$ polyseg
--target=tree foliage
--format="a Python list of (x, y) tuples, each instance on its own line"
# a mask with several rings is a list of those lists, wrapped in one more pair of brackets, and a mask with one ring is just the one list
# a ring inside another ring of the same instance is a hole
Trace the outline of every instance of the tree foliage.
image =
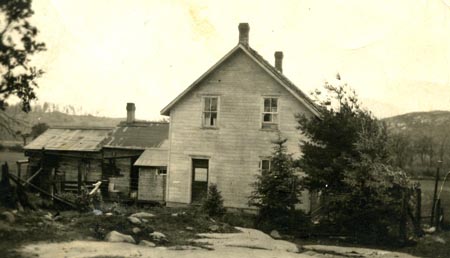
[(223, 203), (223, 199), (219, 190), (218, 189), (216, 184), (210, 184), (207, 197), (203, 200), (202, 208), (209, 216), (214, 217), (219, 217), (223, 216), (226, 212), (226, 210), (224, 207)]
[(310, 118), (303, 115), (298, 116), (298, 127), (308, 140), (302, 141), (301, 146), (303, 154), (299, 163), (307, 175), (304, 182), (306, 188), (312, 191), (320, 192), (322, 196), (321, 201), (323, 216), (322, 221), (328, 224), (333, 230), (377, 241), (387, 240), (390, 236), (397, 237), (401, 231), (399, 221), (405, 222), (399, 217), (404, 210), (403, 199), (407, 198), (409, 183), (405, 173), (396, 167), (391, 166), (391, 156), (389, 150), (389, 140), (386, 125), (378, 120), (368, 111), (361, 108), (356, 93), (345, 84), (334, 86), (326, 83), (327, 98), (321, 100), (321, 92), (316, 91), (315, 98), (321, 113), (321, 118)]
[(37, 68), (31, 64), (31, 56), (37, 53), (45, 50), (45, 44), (36, 40), (38, 29), (29, 22), (29, 18), (33, 15), (31, 0), (2, 0), (0, 3), (0, 91), (0, 126), (11, 133), (14, 133), (6, 127), (9, 123), (14, 122), (12, 118), (6, 115), (4, 111), (7, 105), (6, 100), (12, 96), (16, 97), (22, 102), (22, 111), (29, 112), (31, 108), (31, 101), (36, 99), (35, 89), (37, 86), (36, 79), (42, 75), (43, 71)]
[(274, 150), (270, 159), (271, 163), (270, 169), (259, 174), (252, 185), (254, 189), (250, 197), (249, 204), (258, 208), (258, 212), (256, 226), (263, 228), (269, 226), (275, 226), (282, 230), (285, 227), (289, 227), (290, 222), (295, 214), (295, 205), (300, 203), (301, 189), (300, 179), (295, 172), (293, 160), (291, 155), (287, 153), (287, 149), (285, 145), (287, 139), (283, 139), (280, 135), (277, 140), (273, 141), (274, 146)]
[(38, 123), (34, 125), (33, 125), (31, 129), (31, 133), (30, 134), (33, 138), (34, 139), (36, 138), (47, 130), (49, 127), (50, 126), (45, 123)]

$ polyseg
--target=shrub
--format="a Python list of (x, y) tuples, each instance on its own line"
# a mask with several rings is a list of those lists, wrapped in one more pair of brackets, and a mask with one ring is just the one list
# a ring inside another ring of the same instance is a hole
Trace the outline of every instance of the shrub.
[(204, 199), (202, 207), (203, 211), (207, 213), (209, 216), (214, 217), (220, 217), (224, 215), (226, 211), (226, 210), (223, 205), (223, 199), (220, 192), (217, 188), (217, 184), (210, 184), (208, 191), (208, 193), (207, 198)]
[(15, 145), (8, 148), (10, 151), (18, 152), (22, 152), (23, 150), (23, 146), (19, 144), (15, 144)]

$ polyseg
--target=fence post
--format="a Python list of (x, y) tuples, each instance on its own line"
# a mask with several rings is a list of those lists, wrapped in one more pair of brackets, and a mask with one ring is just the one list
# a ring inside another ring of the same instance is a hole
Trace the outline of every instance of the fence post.
[(437, 190), (438, 186), (440, 165), (441, 161), (438, 161), (438, 164), (436, 172), (435, 181), (434, 191), (433, 198), (431, 214), (430, 225), (431, 228), (434, 224), (435, 213), (436, 207)]

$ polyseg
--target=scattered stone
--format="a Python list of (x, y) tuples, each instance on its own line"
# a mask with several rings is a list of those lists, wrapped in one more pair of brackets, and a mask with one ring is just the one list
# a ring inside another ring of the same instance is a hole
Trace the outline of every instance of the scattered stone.
[(93, 213), (94, 215), (98, 216), (103, 214), (103, 212), (101, 210), (95, 209), (94, 208)]
[(282, 238), (278, 231), (277, 230), (273, 230), (270, 232), (270, 236), (275, 239), (280, 239)]
[(139, 234), (141, 231), (141, 229), (137, 227), (134, 227), (132, 230), (133, 233), (135, 234)]
[(209, 230), (213, 232), (214, 232), (218, 231), (220, 227), (217, 225), (211, 225), (210, 227), (209, 225)]
[(443, 244), (446, 244), (446, 242), (443, 238), (438, 236), (434, 236), (433, 239), (435, 242)]
[(429, 228), (423, 229), (424, 232), (430, 234), (435, 232), (436, 230), (436, 228), (435, 227), (431, 227)]
[(50, 212), (48, 213), (43, 216), (44, 218), (44, 219), (52, 221), (53, 220), (53, 216)]
[(188, 226), (187, 225), (186, 230), (190, 231), (193, 231), (195, 229), (193, 227)]
[(105, 213), (105, 216), (112, 216), (114, 214), (110, 212), (107, 213)]
[(138, 225), (142, 223), (142, 222), (139, 218), (131, 216), (129, 218), (128, 216), (128, 221), (132, 223), (132, 224), (136, 224)]
[(178, 213), (172, 213), (171, 216), (174, 217), (178, 217)]
[(149, 222), (147, 219), (143, 218), (142, 220), (141, 218), (142, 222), (146, 223)]
[(139, 213), (135, 213), (130, 216), (130, 217), (134, 217), (142, 219), (143, 218), (150, 218), (155, 217), (155, 215), (151, 213), (145, 212), (137, 212)]
[(156, 231), (148, 235), (152, 238), (152, 239), (158, 242), (163, 242), (167, 241), (165, 234)]
[(18, 211), (19, 210), (12, 210), (11, 212), (15, 215), (17, 215)]
[(105, 240), (109, 242), (123, 242), (134, 243), (135, 245), (135, 241), (133, 237), (129, 235), (123, 234), (116, 231), (111, 231), (105, 236)]
[(156, 244), (150, 241), (145, 240), (141, 240), (139, 243), (139, 245), (144, 246), (151, 247), (155, 247), (156, 245)]
[(4, 220), (11, 224), (15, 222), (15, 217), (13, 213), (6, 211), (1, 213)]

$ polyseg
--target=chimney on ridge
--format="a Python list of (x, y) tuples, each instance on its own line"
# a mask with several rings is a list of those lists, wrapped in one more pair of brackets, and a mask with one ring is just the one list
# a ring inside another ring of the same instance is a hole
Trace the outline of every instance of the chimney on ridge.
[(239, 43), (245, 46), (248, 46), (249, 44), (249, 32), (250, 28), (248, 23), (240, 23), (238, 27), (239, 31)]
[(133, 123), (135, 120), (135, 112), (136, 108), (134, 103), (127, 103), (126, 109), (127, 111), (127, 118), (126, 122), (129, 123)]
[(276, 51), (274, 55), (275, 57), (275, 67), (278, 71), (282, 73), (282, 64), (283, 56), (283, 52), (279, 51)]

